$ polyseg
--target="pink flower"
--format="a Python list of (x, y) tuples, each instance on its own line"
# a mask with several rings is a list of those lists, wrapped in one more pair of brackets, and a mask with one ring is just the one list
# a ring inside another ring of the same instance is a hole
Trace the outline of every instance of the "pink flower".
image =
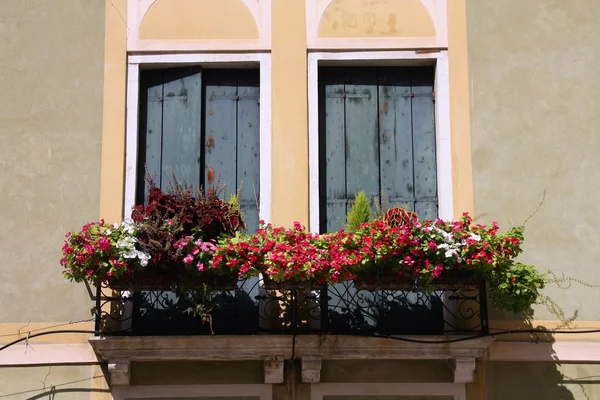
[(205, 267), (203, 263), (199, 262), (198, 261), (197, 266), (198, 270), (201, 271), (205, 270)]
[(105, 252), (109, 251), (111, 247), (111, 243), (110, 240), (104, 237), (103, 237), (98, 240), (98, 245), (101, 251)]
[(183, 260), (184, 263), (186, 264), (190, 264), (192, 263), (194, 258), (192, 254), (188, 254)]
[(90, 254), (90, 255), (94, 253), (94, 249), (93, 248), (90, 244), (86, 243), (85, 245), (84, 243), (84, 247), (88, 254)]

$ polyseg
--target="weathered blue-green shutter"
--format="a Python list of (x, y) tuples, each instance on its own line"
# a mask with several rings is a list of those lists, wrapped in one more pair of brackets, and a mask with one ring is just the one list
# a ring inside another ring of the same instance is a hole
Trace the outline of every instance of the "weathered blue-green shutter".
[(378, 136), (378, 104), (377, 71), (373, 68), (348, 68), (346, 73), (345, 90), (346, 122), (345, 126), (346, 144), (345, 158), (346, 168), (346, 193), (348, 200), (346, 211), (350, 209), (354, 201), (355, 195), (360, 191), (364, 191), (371, 201), (372, 208), (380, 193), (380, 156)]
[(253, 233), (258, 227), (259, 216), (260, 174), (260, 124), (259, 71), (245, 71), (238, 75), (238, 106), (237, 119), (238, 123), (237, 140), (237, 185), (241, 185), (240, 202), (242, 211), (244, 215), (248, 231)]
[(437, 217), (438, 213), (437, 180), (436, 152), (433, 83), (433, 68), (414, 68), (412, 72), (412, 90), (413, 94), (411, 98), (412, 104), (413, 145), (414, 163), (414, 186), (415, 210), (421, 219), (432, 219)]
[(145, 171), (155, 178), (155, 183), (162, 188), (167, 188), (173, 176), (179, 181), (192, 185), (199, 186), (201, 182), (201, 108), (202, 90), (201, 73), (198, 68), (178, 68), (165, 70), (143, 71), (141, 75), (140, 87), (141, 103), (138, 162), (138, 178), (137, 203), (143, 202), (149, 186), (144, 179)]
[(320, 159), (321, 175), (320, 190), (322, 199), (321, 210), (321, 231), (328, 232), (338, 230), (344, 223), (345, 219), (347, 199), (346, 190), (346, 176), (345, 149), (346, 145), (345, 130), (345, 104), (344, 95), (345, 91), (343, 71), (325, 69), (321, 74), (320, 80), (327, 83), (321, 89), (321, 104), (324, 111), (321, 115), (321, 129), (320, 142), (321, 150)]
[(221, 188), (225, 188), (230, 194), (235, 191), (237, 185), (236, 174), (237, 154), (236, 150), (237, 144), (237, 82), (234, 77), (223, 74), (211, 73), (207, 71), (205, 75), (206, 94), (205, 109), (205, 153), (204, 180), (206, 188), (214, 187), (218, 184)]
[(400, 206), (417, 212), (421, 219), (437, 218), (437, 179), (435, 145), (433, 85), (433, 70), (429, 68), (386, 68), (379, 70), (380, 125), (380, 145), (382, 154), (381, 171), (381, 188), (390, 206)]
[(406, 74), (397, 74), (395, 69), (381, 69), (379, 76), (379, 87), (380, 121), (379, 134), (381, 158), (380, 168), (381, 172), (381, 190), (390, 207), (397, 206), (414, 211), (414, 186), (412, 116), (410, 76)]
[(204, 177), (207, 188), (219, 183), (231, 196), (241, 186), (240, 202), (247, 226), (248, 231), (254, 231), (258, 228), (259, 174), (259, 140), (260, 128), (259, 97), (259, 78), (258, 71), (240, 71), (224, 70), (205, 74), (206, 93), (205, 112), (206, 119), (205, 132), (205, 168)]
[(321, 231), (333, 231), (343, 227), (346, 213), (350, 207), (357, 192), (362, 190), (373, 200), (383, 193), (385, 205), (404, 207), (417, 212), (421, 218), (435, 218), (437, 214), (437, 191), (433, 91), (433, 70), (429, 68), (323, 68), (320, 72), (321, 91), (320, 150)]

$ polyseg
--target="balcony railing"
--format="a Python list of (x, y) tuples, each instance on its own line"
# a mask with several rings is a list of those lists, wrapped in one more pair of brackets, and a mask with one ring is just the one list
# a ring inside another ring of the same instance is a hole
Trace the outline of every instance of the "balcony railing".
[(325, 334), (356, 335), (444, 335), (448, 334), (479, 335), (488, 333), (486, 293), (484, 281), (474, 290), (445, 290), (425, 292), (415, 291), (357, 289), (353, 282), (312, 288), (293, 287), (268, 289), (258, 277), (239, 281), (235, 289), (210, 292), (210, 306), (203, 318), (191, 315), (188, 310), (193, 304), (194, 290), (144, 290), (132, 292), (118, 292), (103, 286), (97, 288), (96, 313), (96, 329), (110, 334), (139, 336), (186, 335)]

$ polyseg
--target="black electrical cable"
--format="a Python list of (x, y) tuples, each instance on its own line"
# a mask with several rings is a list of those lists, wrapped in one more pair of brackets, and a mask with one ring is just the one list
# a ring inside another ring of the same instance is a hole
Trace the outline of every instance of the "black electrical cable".
[(55, 331), (50, 331), (32, 334), (22, 333), (26, 336), (8, 343), (0, 347), (0, 351), (1, 351), (19, 343), (37, 337), (52, 334), (78, 333), (95, 334), (105, 334), (105, 332), (90, 330), (57, 330)]
[[(583, 334), (600, 333), (600, 329), (578, 330), (556, 330), (534, 329), (524, 329), (522, 330), (508, 330), (491, 333), (444, 340), (426, 340), (416, 339), (398, 336), (382, 335), (363, 335), (357, 334), (352, 336), (372, 337), (403, 341), (412, 343), (423, 344), (446, 344), (466, 341), (478, 339), (485, 337), (491, 337), (503, 335), (518, 334), (536, 334), (540, 333), (547, 334)], [(89, 330), (57, 330), (38, 333), (34, 334), (15, 340), (0, 347), (1, 351), (21, 342), (37, 337), (52, 334), (79, 333), (84, 333), (100, 335), (110, 335), (106, 332)], [(295, 348), (295, 334), (293, 337)]]
[(485, 337), (491, 337), (503, 335), (518, 334), (536, 334), (540, 333), (549, 334), (581, 334), (600, 333), (600, 329), (580, 330), (567, 331), (563, 330), (526, 329), (520, 330), (506, 330), (487, 334), (483, 334), (452, 339), (442, 340), (438, 341), (434, 340), (425, 340), (394, 336), (386, 335), (361, 335), (361, 336), (385, 338), (390, 339), (422, 344), (446, 344), (466, 341), (473, 340)]

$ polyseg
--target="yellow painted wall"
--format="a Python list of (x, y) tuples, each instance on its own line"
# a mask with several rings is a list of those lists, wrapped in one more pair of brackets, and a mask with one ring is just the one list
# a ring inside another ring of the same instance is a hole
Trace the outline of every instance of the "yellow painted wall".
[(140, 39), (178, 40), (183, 39), (258, 39), (258, 30), (256, 22), (245, 4), (240, 0), (158, 0), (149, 10), (142, 22), (139, 34)]
[(127, 54), (126, 49), (127, 28), (124, 22), (127, 18), (127, 0), (105, 0), (105, 18), (106, 22), (104, 48), (104, 77), (102, 127), (101, 177), (100, 188), (100, 216), (110, 223), (121, 222), (123, 215), (125, 171), (124, 166), (125, 146), (126, 102)]
[(434, 37), (436, 34), (433, 22), (428, 12), (420, 0), (334, 0), (326, 10), (320, 22), (318, 33), (318, 37), (329, 38), (387, 37)]
[(293, 221), (299, 221), (308, 224), (308, 149), (307, 78), (305, 5), (304, 0), (292, 0), (280, 1), (274, 0), (272, 7), (272, 168), (272, 202), (271, 219), (274, 224), (283, 225), (291, 225)]
[(91, 303), (84, 286), (67, 282), (63, 277), (59, 263), (64, 234), (98, 218), (100, 183), (100, 155), (102, 120), (104, 5), (102, 1), (60, 0), (3, 0), (0, 9), (0, 160), (0, 275), (0, 323), (18, 323), (73, 320), (90, 318)]

